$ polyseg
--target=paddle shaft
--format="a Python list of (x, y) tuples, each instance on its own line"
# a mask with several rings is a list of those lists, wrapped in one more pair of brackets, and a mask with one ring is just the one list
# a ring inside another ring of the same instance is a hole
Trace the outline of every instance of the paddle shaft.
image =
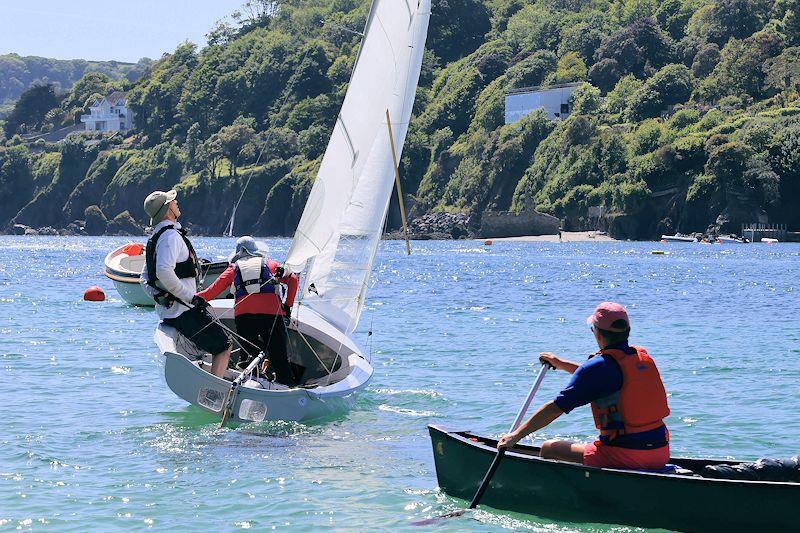
[[(475, 495), (470, 503), (469, 508), (472, 509), (476, 507), (486, 490), (501, 461), (507, 451), (503, 448), (498, 450)], [(544, 378), (550, 365), (543, 363), (537, 378), (509, 431), (510, 433), (516, 430), (522, 422), (529, 407)]]

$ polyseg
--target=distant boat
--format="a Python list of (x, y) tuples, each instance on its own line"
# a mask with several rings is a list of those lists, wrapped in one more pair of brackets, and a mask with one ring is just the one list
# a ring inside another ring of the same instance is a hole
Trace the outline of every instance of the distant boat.
[(717, 241), (721, 243), (750, 243), (746, 238), (729, 235), (730, 236), (718, 236)]
[(761, 239), (761, 242), (764, 243), (770, 244), (774, 244), (779, 242), (778, 239), (772, 238), (766, 238), (766, 237)]
[[(128, 243), (108, 253), (104, 262), (104, 275), (112, 280), (116, 290), (127, 303), (137, 306), (152, 307), (156, 304), (143, 289), (139, 280), (145, 264), (144, 245), (139, 243)], [(212, 262), (200, 259), (200, 284), (204, 286), (211, 285), (228, 266), (228, 261)]]
[[(411, 116), (422, 62), (430, 12), (430, 0), (411, 1), (373, 0), (347, 92), (284, 264), (288, 271), (303, 273), (303, 287), (287, 328), (290, 360), (295, 366), (301, 386), (293, 389), (228, 369), (223, 379), (210, 374), (209, 355), (201, 353), (173, 328), (160, 323), (155, 332), (155, 340), (164, 357), (164, 375), (171, 390), (184, 400), (224, 419), (227, 412), (233, 422), (276, 420), (304, 421), (351, 408), (357, 392), (366, 386), (374, 371), (362, 348), (352, 337), (364, 306), (372, 266), (385, 222), (394, 185), (395, 159), (399, 161)], [(212, 300), (210, 309), (228, 329), (234, 330), (233, 300)], [(240, 387), (232, 380), (245, 379)]]
[(673, 242), (698, 242), (697, 238), (690, 236), (683, 235), (678, 233), (674, 235), (662, 235), (661, 238), (662, 241)]

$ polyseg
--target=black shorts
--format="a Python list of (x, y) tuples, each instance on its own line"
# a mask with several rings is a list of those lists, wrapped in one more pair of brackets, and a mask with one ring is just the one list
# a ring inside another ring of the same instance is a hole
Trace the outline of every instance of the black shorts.
[(174, 318), (164, 319), (163, 323), (176, 329), (199, 348), (215, 355), (224, 351), (232, 345), (226, 332), (218, 323), (214, 322), (209, 312), (205, 309), (195, 307)]

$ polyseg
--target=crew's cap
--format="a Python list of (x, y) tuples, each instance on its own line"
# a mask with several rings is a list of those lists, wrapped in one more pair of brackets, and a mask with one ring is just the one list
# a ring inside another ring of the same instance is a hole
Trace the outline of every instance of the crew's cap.
[(586, 321), (589, 325), (602, 330), (613, 332), (622, 332), (627, 331), (630, 327), (628, 315), (625, 309), (622, 305), (611, 302), (602, 302), (596, 308), (593, 314), (588, 317)]
[(166, 192), (162, 191), (155, 191), (148, 195), (144, 202), (144, 210), (149, 217), (150, 215), (150, 225), (154, 225), (163, 220), (168, 209), (167, 204), (176, 198), (177, 193), (174, 189)]

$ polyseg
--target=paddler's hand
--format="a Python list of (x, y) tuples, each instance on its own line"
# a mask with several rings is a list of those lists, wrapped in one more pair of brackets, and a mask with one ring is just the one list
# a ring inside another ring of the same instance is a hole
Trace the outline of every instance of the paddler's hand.
[(503, 449), (507, 449), (512, 447), (518, 443), (520, 439), (520, 437), (514, 433), (506, 434), (502, 436), (498, 442), (497, 448), (498, 450)]
[(560, 359), (554, 354), (550, 352), (541, 352), (539, 358), (540, 362), (548, 365), (553, 369), (562, 369), (564, 362)]

